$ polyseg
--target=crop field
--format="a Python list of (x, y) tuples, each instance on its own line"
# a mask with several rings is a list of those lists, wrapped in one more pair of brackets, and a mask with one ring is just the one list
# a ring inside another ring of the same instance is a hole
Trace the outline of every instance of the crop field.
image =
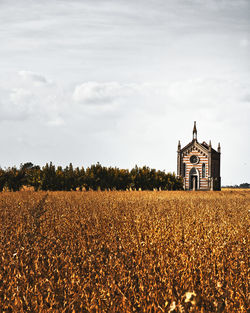
[(173, 312), (248, 312), (248, 218), (250, 207), (250, 191), (238, 191), (226, 190), (219, 192), (186, 192), (182, 191), (160, 192), (38, 192), (26, 191), (13, 193), (6, 192), (0, 193), (0, 312)]

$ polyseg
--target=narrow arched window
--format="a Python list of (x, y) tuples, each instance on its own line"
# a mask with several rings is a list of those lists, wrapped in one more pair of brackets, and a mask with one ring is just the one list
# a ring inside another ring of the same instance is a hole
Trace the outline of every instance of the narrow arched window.
[(202, 165), (202, 178), (205, 178), (206, 176), (206, 166), (204, 162)]
[(186, 175), (186, 163), (183, 163), (183, 177), (187, 176)]

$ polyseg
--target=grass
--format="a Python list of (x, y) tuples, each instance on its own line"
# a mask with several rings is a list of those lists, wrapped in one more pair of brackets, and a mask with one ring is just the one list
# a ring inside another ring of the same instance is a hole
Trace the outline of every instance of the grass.
[(103, 192), (6, 192), (0, 194), (0, 217), (1, 221), (0, 260), (0, 312), (231, 312), (248, 312), (248, 223), (250, 192), (246, 190), (225, 190), (220, 192)]

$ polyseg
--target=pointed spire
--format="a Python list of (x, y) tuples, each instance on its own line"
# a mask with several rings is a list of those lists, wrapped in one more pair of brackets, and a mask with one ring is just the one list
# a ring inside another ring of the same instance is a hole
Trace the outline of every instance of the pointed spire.
[(219, 142), (218, 145), (217, 151), (220, 153), (221, 153), (221, 147)]
[(213, 150), (212, 149), (211, 140), (209, 140), (209, 151)]
[(196, 121), (194, 121), (193, 134), (193, 140), (197, 140), (197, 132), (196, 125)]
[(181, 149), (180, 139), (178, 142), (178, 151), (182, 150)]

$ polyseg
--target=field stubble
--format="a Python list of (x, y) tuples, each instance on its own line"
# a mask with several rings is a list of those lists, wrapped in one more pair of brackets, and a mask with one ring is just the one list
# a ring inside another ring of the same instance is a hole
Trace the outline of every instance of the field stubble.
[(237, 312), (247, 312), (248, 278), (248, 223), (250, 191), (225, 191), (219, 192), (47, 192), (34, 192), (0, 193), (1, 241), (0, 239), (0, 312)]

